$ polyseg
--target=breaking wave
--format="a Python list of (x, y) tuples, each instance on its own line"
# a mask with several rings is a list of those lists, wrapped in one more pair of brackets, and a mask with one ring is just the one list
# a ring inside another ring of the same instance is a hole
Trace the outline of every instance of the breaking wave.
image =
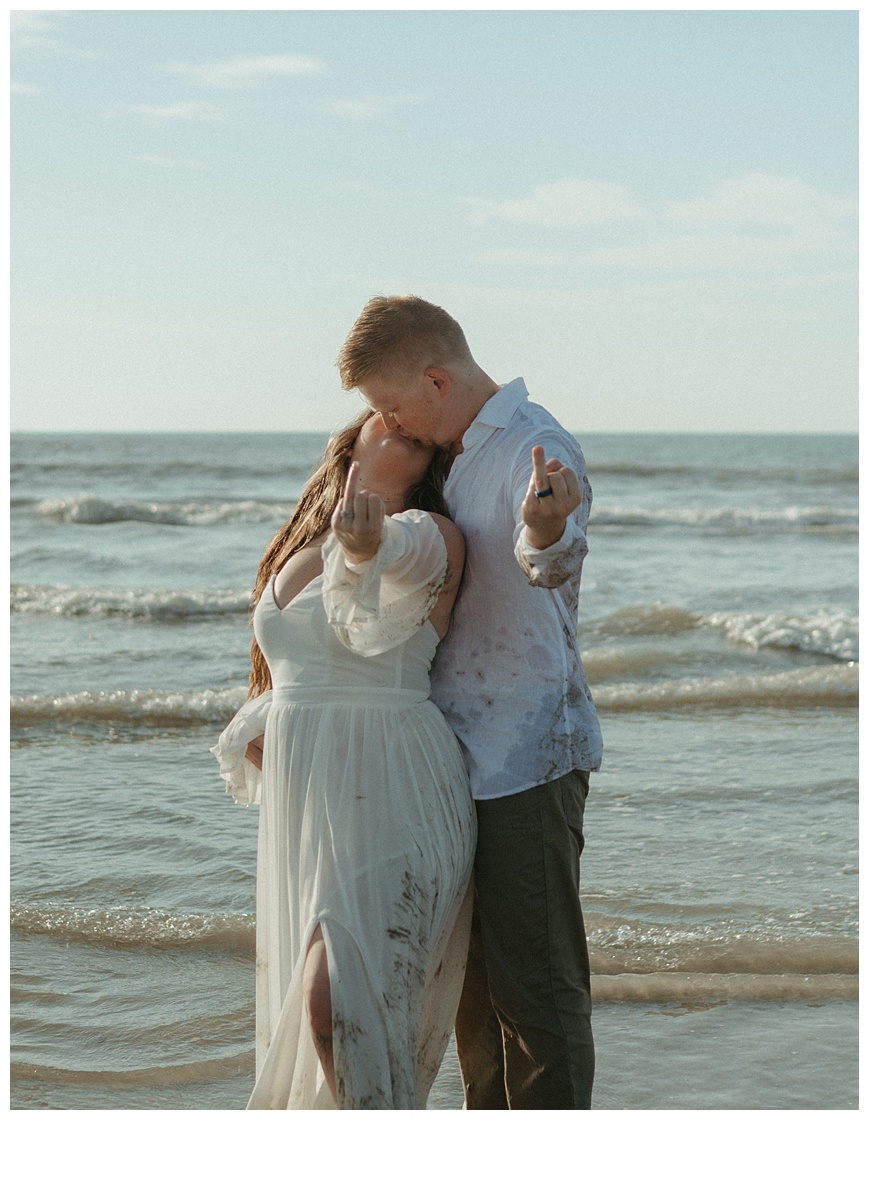
[(625, 461), (588, 461), (589, 472), (593, 480), (603, 476), (621, 476), (629, 478), (698, 478), (705, 482), (713, 481), (725, 485), (748, 481), (754, 485), (765, 480), (814, 486), (836, 484), (855, 484), (859, 482), (859, 468), (843, 466), (801, 468), (798, 472), (792, 467), (726, 467), (716, 464), (699, 466), (695, 463), (654, 464)]
[(764, 648), (790, 649), (829, 656), (836, 659), (852, 662), (859, 660), (859, 623), (856, 617), (839, 612), (824, 611), (809, 617), (773, 614), (767, 616), (737, 613), (716, 613), (702, 618), (701, 625), (721, 629), (728, 639), (755, 649)]
[(202, 526), (265, 523), (278, 527), (288, 518), (295, 501), (267, 503), (256, 501), (223, 501), (201, 500), (185, 502), (163, 502), (113, 501), (89, 494), (65, 498), (45, 499), (36, 506), (37, 513), (49, 519), (66, 524), (96, 525), (123, 522), (141, 522), (153, 524)]
[(80, 692), (55, 695), (36, 695), (13, 697), (10, 706), (10, 719), (12, 727), (25, 727), (54, 722), (64, 723), (89, 722), (107, 725), (118, 724), (134, 724), (148, 726), (182, 726), (208, 724), (229, 720), (246, 699), (246, 687), (240, 686), (227, 689), (208, 689), (190, 692), (164, 692), (151, 690)]
[(244, 613), (250, 608), (251, 592), (238, 590), (174, 589), (117, 589), (88, 586), (83, 587), (12, 584), (11, 591), (11, 612), (61, 617), (125, 617), (169, 621), (187, 618), (219, 617)]
[(677, 708), (702, 710), (767, 708), (856, 707), (859, 700), (859, 680), (857, 667), (842, 665), (765, 674), (701, 677), (653, 684), (631, 683), (600, 685), (594, 688), (594, 701), (597, 710), (616, 712), (652, 712)]
[(791, 506), (777, 509), (723, 507), (715, 509), (699, 508), (654, 509), (644, 508), (626, 508), (598, 505), (592, 508), (590, 524), (602, 526), (646, 527), (671, 526), (735, 533), (775, 532), (858, 532), (859, 509), (822, 506)]
[(96, 909), (13, 904), (11, 910), (11, 930), (23, 936), (42, 935), (65, 941), (79, 941), (118, 948), (143, 947), (166, 949), (215, 946), (223, 949), (251, 953), (255, 950), (255, 919), (253, 915), (183, 914), (152, 908), (132, 909), (120, 908)]
[(616, 611), (591, 627), (592, 633), (608, 636), (666, 636), (706, 628), (718, 629), (732, 642), (755, 649), (772, 648), (793, 650), (822, 655), (841, 661), (852, 662), (859, 659), (859, 622), (856, 615), (823, 609), (809, 616), (782, 613), (764, 614), (731, 612), (701, 613), (658, 602), (650, 605), (630, 606)]

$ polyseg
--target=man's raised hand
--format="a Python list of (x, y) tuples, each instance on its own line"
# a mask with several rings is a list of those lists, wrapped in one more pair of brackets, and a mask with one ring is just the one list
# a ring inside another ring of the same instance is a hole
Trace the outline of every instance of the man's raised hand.
[(357, 564), (370, 560), (376, 553), (382, 539), (382, 527), (385, 514), (384, 502), (378, 494), (358, 488), (359, 463), (353, 462), (348, 472), (344, 493), (333, 513), (331, 527), (342, 546), (347, 560)]
[(578, 479), (574, 471), (556, 459), (547, 460), (543, 446), (535, 446), (532, 450), (532, 472), (528, 490), (523, 503), (521, 515), (526, 528), (526, 536), (529, 544), (536, 549), (544, 549), (558, 541), (564, 533), (567, 518), (582, 502), (582, 493)]

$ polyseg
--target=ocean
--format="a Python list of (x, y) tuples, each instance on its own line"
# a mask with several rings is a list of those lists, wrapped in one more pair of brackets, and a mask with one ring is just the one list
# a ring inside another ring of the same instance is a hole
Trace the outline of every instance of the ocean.
[[(594, 775), (586, 811), (583, 894), (591, 950), (598, 1068), (594, 1105), (607, 1109), (853, 1109), (857, 1097), (857, 707), (858, 701), (857, 438), (849, 435), (597, 435), (580, 436), (595, 494), (580, 604), (580, 638), (605, 741), (603, 768)], [(12, 437), (11, 820), (12, 1107), (19, 1109), (242, 1109), (253, 1083), (256, 812), (233, 807), (208, 749), (246, 694), (249, 593), (262, 550), (290, 509), (326, 442), (324, 434), (19, 434)], [(461, 1090), (452, 1047), (429, 1100), (432, 1109), (461, 1108)]]

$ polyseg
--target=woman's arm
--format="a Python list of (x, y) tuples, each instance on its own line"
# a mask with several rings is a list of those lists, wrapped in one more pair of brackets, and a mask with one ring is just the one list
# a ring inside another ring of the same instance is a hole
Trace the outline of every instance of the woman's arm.
[(264, 735), (261, 734), (248, 743), (244, 757), (257, 768), (262, 770), (263, 753), (264, 743)]
[(438, 636), (445, 632), (462, 569), (463, 547), (460, 532), (447, 520), (415, 509), (386, 516), (381, 498), (358, 488), (355, 471), (348, 490), (333, 515), (332, 534), (323, 547), (324, 574), (323, 597), (328, 622), (338, 639), (356, 653), (366, 656), (382, 653), (404, 642), (431, 618), (445, 589), (447, 593), (435, 618)]
[(446, 546), (448, 561), (446, 577), (429, 619), (441, 639), (446, 635), (464, 569), (465, 553), (465, 542), (462, 533), (451, 520), (438, 514), (431, 514), (433, 520), (437, 525)]
[(268, 715), (273, 699), (273, 692), (267, 691), (246, 701), (220, 735), (217, 744), (210, 749), (217, 759), (220, 773), (226, 784), (226, 791), (240, 804), (259, 804), (262, 784), (261, 769), (261, 754), (258, 762), (255, 756), (257, 750), (261, 750)]

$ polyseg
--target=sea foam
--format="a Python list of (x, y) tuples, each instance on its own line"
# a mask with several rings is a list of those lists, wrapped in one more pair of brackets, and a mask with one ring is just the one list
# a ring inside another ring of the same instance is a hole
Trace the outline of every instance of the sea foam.
[(756, 507), (680, 508), (638, 508), (602, 505), (593, 506), (589, 525), (637, 527), (679, 527), (696, 529), (702, 531), (751, 534), (777, 531), (831, 533), (858, 532), (859, 509), (827, 506), (789, 506), (768, 509)]
[(218, 617), (243, 613), (250, 608), (251, 592), (235, 589), (217, 590), (195, 589), (118, 589), (95, 586), (76, 586), (12, 584), (10, 591), (11, 612), (70, 618), (75, 617), (126, 617), (168, 621), (176, 619)]
[(193, 724), (209, 724), (230, 719), (245, 700), (246, 688), (241, 686), (227, 689), (206, 689), (188, 692), (165, 692), (150, 690), (79, 692), (53, 695), (34, 695), (11, 697), (10, 719), (12, 727), (24, 727), (54, 722), (62, 723), (137, 724), (152, 726), (185, 726)]
[(811, 614), (731, 612), (702, 613), (661, 602), (651, 604), (628, 606), (608, 615), (586, 629), (581, 629), (584, 644), (595, 647), (597, 637), (657, 637), (674, 635), (707, 628), (718, 630), (731, 642), (755, 649), (767, 648), (793, 650), (829, 657), (840, 661), (853, 662), (859, 659), (859, 621), (856, 614), (822, 608)]
[(276, 527), (284, 522), (292, 510), (293, 502), (265, 503), (251, 500), (219, 501), (214, 500), (153, 502), (108, 500), (92, 494), (85, 494), (72, 497), (45, 499), (36, 505), (36, 512), (42, 516), (66, 524), (104, 524), (124, 522), (140, 522), (155, 524), (203, 526), (238, 524), (266, 524)]
[(650, 712), (674, 709), (694, 709), (698, 710), (770, 708), (792, 709), (812, 707), (856, 707), (859, 699), (859, 680), (857, 667), (845, 664), (761, 674), (734, 674), (725, 676), (692, 678), (653, 684), (626, 683), (595, 686), (594, 700), (597, 710), (616, 712)]

